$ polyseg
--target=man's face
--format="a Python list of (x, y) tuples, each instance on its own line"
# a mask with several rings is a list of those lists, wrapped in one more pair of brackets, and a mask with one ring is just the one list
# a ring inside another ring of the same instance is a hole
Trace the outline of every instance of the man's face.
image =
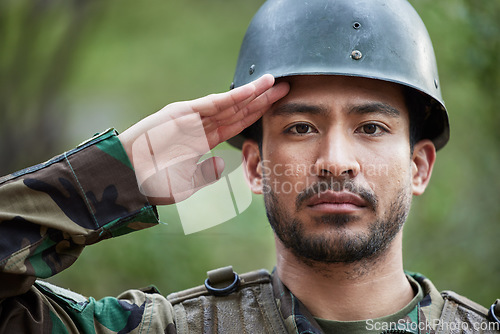
[(409, 117), (402, 90), (398, 85), (369, 79), (333, 76), (297, 76), (287, 79), (291, 86), (290, 93), (264, 115), (262, 121), (263, 131), (262, 154), (257, 173), (261, 175), (261, 191), (264, 195), (268, 218), (279, 240), (299, 258), (329, 263), (349, 263), (376, 257), (384, 252), (401, 229), (410, 207), (412, 170), (409, 139)]

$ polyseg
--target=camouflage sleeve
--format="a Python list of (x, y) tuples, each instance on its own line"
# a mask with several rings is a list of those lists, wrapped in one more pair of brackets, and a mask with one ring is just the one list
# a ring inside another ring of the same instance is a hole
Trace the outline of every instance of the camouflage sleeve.
[(109, 130), (83, 143), (73, 150), (56, 157), (46, 162), (0, 178), (0, 299), (11, 296), (23, 294), (29, 290), (37, 278), (45, 278), (53, 275), (70, 266), (77, 258), (85, 246), (105, 239), (152, 226), (158, 223), (156, 211), (139, 191), (133, 168), (114, 130)]
[(49, 283), (38, 280), (27, 292), (19, 296), (4, 299), (0, 305), (0, 333), (43, 333), (58, 334), (62, 333), (81, 334), (156, 333), (175, 334), (174, 312), (171, 304), (153, 288), (126, 291), (116, 298), (108, 297), (98, 300), (84, 297), (71, 291), (60, 288)]

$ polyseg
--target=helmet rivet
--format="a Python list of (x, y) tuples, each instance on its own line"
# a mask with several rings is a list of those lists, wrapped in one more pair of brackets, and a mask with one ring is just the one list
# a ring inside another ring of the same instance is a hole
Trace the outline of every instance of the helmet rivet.
[(235, 85), (233, 81), (230, 86), (230, 90), (234, 89), (235, 87)]
[(436, 79), (434, 79), (434, 83), (436, 88), (437, 89), (439, 85), (438, 84), (438, 80)]
[(249, 73), (251, 76), (255, 71), (255, 64), (254, 64), (250, 66)]
[(362, 54), (359, 50), (353, 50), (351, 54), (352, 59), (356, 60), (360, 60), (361, 59), (363, 55)]
[(358, 22), (354, 22), (353, 24), (353, 28), (356, 29), (360, 29), (361, 28), (361, 24)]

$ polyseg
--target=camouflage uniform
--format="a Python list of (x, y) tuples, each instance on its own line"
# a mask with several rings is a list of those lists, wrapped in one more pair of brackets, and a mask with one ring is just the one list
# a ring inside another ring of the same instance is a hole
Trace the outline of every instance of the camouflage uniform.
[[(73, 150), (56, 157), (45, 163), (23, 170), (0, 179), (0, 333), (171, 333), (204, 332), (233, 333), (237, 331), (251, 333), (323, 333), (318, 324), (301, 303), (280, 281), (277, 276), (261, 271), (242, 275), (241, 284), (237, 291), (225, 297), (212, 296), (203, 286), (164, 297), (153, 288), (146, 290), (128, 290), (116, 298), (107, 297), (97, 301), (36, 279), (49, 277), (71, 266), (84, 247), (102, 240), (153, 226), (159, 223), (156, 210), (139, 191), (132, 166), (114, 130), (109, 130), (83, 143)], [(455, 294), (440, 294), (429, 280), (418, 274), (411, 274), (423, 290), (423, 298), (402, 320), (399, 332), (422, 333), (447, 332), (439, 330), (437, 320), (445, 315), (449, 322), (487, 323), (484, 308), (469, 304), (466, 309)], [(450, 312), (441, 311), (449, 304)]]

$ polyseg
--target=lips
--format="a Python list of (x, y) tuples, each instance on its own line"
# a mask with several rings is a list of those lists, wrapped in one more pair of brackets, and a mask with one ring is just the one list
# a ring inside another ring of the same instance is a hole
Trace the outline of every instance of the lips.
[(323, 211), (327, 211), (333, 213), (348, 213), (367, 207), (368, 203), (364, 199), (359, 196), (355, 194), (343, 191), (343, 192), (326, 191), (311, 197), (306, 203), (307, 207), (317, 210)]

